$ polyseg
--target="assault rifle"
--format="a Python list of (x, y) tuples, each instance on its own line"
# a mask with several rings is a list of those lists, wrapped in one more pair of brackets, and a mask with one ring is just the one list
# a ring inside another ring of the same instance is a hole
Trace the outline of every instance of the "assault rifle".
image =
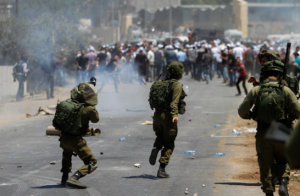
[(283, 75), (283, 79), (287, 78), (286, 77), (288, 64), (289, 62), (290, 51), (291, 47), (291, 43), (290, 42), (288, 43), (287, 44), (285, 57), (284, 68)]

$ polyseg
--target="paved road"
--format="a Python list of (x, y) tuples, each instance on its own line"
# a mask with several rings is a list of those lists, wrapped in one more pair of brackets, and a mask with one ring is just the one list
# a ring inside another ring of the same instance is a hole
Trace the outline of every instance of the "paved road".
[[(85, 138), (98, 161), (98, 169), (93, 173), (80, 180), (91, 188), (80, 190), (59, 186), (61, 175), (60, 171), (62, 151), (59, 147), (58, 137), (53, 136), (49, 138), (45, 134), (46, 127), (51, 124), (53, 116), (46, 116), (36, 117), (6, 124), (0, 126), (1, 133), (0, 152), (0, 167), (4, 167), (0, 171), (0, 195), (29, 196), (73, 195), (110, 196), (138, 196), (142, 195), (153, 196), (172, 196), (183, 195), (187, 187), (190, 195), (198, 192), (198, 196), (222, 195), (222, 189), (231, 189), (234, 194), (233, 186), (221, 186), (214, 183), (221, 181), (217, 170), (224, 170), (220, 165), (220, 159), (214, 157), (214, 153), (218, 152), (221, 147), (219, 138), (212, 138), (211, 134), (221, 134), (222, 128), (228, 121), (232, 121), (231, 116), (236, 116), (236, 109), (242, 98), (235, 97), (236, 87), (229, 87), (223, 84), (221, 79), (215, 79), (208, 86), (203, 82), (197, 82), (185, 77), (181, 82), (189, 87), (188, 97), (186, 98), (187, 106), (187, 111), (185, 115), (179, 117), (179, 133), (175, 144), (176, 148), (166, 171), (171, 175), (171, 179), (157, 179), (156, 175), (159, 164), (152, 166), (147, 162), (155, 137), (152, 126), (140, 124), (146, 120), (151, 120), (152, 113), (148, 105), (148, 96), (150, 85), (145, 86), (124, 84), (119, 87), (121, 93), (115, 94), (112, 84), (103, 89), (103, 93), (99, 94), (99, 103), (97, 107), (101, 118), (100, 122), (91, 126), (100, 128), (102, 132), (101, 136)], [(73, 172), (83, 164), (79, 158), (73, 157)], [(195, 160), (182, 153), (186, 150), (196, 150)], [(139, 163), (143, 166), (139, 168), (133, 167), (134, 163)], [(122, 137), (126, 137), (126, 141), (121, 142), (117, 141)], [(221, 128), (214, 128), (214, 124), (220, 124)], [(56, 165), (50, 165), (50, 161), (56, 161)], [(137, 112), (125, 111), (127, 110), (141, 110)], [(100, 156), (100, 152), (105, 153)]]

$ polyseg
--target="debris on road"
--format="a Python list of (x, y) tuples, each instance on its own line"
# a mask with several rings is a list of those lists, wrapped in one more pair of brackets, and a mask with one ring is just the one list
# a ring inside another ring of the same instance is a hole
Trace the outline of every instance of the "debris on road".
[(125, 139), (125, 137), (121, 138), (120, 137), (119, 141), (124, 141)]
[(31, 117), (42, 115), (54, 115), (55, 113), (55, 112), (47, 110), (48, 109), (44, 109), (40, 107), (39, 108), (36, 114), (32, 115), (34, 114), (26, 114), (26, 117), (30, 118)]
[(205, 187), (205, 184), (203, 184), (202, 187)]
[(185, 151), (184, 154), (195, 155), (196, 152), (192, 150), (187, 150), (189, 151)]
[(191, 157), (191, 159), (195, 159), (195, 157)]
[(22, 168), (22, 166), (17, 166), (17, 168)]
[(198, 106), (194, 107), (194, 109), (201, 109), (203, 107), (201, 106)]
[[(99, 136), (101, 134), (101, 130), (97, 128), (89, 128), (86, 135), (82, 136), (84, 137), (95, 136)], [(47, 134), (49, 138), (50, 136), (48, 135), (53, 135), (60, 136), (61, 134), (62, 133), (58, 130), (57, 130), (52, 126), (48, 126), (46, 130), (46, 136)]]
[(188, 194), (188, 191), (185, 191), (185, 194)]
[(196, 193), (192, 196), (198, 196), (198, 194)]
[(225, 156), (225, 153), (215, 153), (215, 157), (220, 157)]
[(247, 133), (256, 133), (257, 132), (256, 128), (251, 128), (244, 131)]
[(0, 168), (3, 169), (3, 167)]
[(193, 119), (189, 119), (189, 122), (193, 121), (191, 120)]
[(215, 128), (220, 128), (220, 125), (214, 125)]
[(145, 121), (141, 124), (144, 125), (152, 125), (154, 123), (151, 121)]
[(50, 163), (51, 165), (55, 165), (56, 163), (56, 161), (51, 161)]
[(52, 110), (56, 110), (56, 106), (58, 105), (48, 105), (47, 108)]
[(103, 155), (103, 152), (100, 152), (100, 155)]
[(137, 163), (133, 165), (136, 167), (139, 168), (141, 167), (141, 164)]

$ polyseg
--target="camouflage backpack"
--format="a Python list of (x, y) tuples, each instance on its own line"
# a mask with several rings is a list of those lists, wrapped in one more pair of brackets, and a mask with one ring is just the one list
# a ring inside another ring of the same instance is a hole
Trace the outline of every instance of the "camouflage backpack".
[(265, 83), (260, 85), (260, 87), (258, 99), (256, 104), (257, 108), (257, 117), (258, 119), (263, 121), (266, 123), (270, 123), (275, 120), (281, 120), (285, 119), (285, 100), (284, 85), (279, 83), (275, 84), (269, 83)]
[(75, 100), (69, 99), (64, 101), (63, 101), (56, 106), (56, 112), (53, 121), (53, 126), (58, 130), (62, 132), (65, 132), (70, 133), (74, 135), (79, 135), (80, 133), (80, 128), (82, 127), (81, 120), (81, 115), (84, 108), (84, 103), (80, 103)]
[[(170, 107), (171, 97), (170, 99), (171, 88), (174, 82), (177, 82), (177, 80), (159, 80), (155, 82), (154, 82), (151, 87), (150, 89), (149, 98), (149, 103), (152, 110), (155, 109), (170, 109)], [(182, 92), (179, 102), (178, 108), (178, 112), (179, 114), (183, 114), (185, 113), (185, 109), (186, 103), (184, 102), (184, 98), (187, 96), (183, 89)]]

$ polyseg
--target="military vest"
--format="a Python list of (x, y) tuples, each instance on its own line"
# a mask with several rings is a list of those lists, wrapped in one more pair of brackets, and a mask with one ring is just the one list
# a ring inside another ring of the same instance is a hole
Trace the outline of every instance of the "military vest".
[(17, 64), (15, 69), (16, 73), (21, 74), (25, 74), (24, 70), (23, 65), (25, 62), (23, 61), (19, 61)]
[[(178, 80), (173, 79), (171, 80), (159, 80), (153, 83), (150, 89), (149, 97), (148, 101), (152, 110), (155, 109), (163, 110), (165, 109), (170, 110), (170, 104), (172, 100), (171, 89), (172, 85), (176, 82), (178, 82)], [(179, 100), (178, 107), (178, 113), (180, 114), (184, 114), (186, 109), (185, 108), (186, 104), (183, 99), (187, 96), (184, 90), (182, 88), (182, 93)]]

